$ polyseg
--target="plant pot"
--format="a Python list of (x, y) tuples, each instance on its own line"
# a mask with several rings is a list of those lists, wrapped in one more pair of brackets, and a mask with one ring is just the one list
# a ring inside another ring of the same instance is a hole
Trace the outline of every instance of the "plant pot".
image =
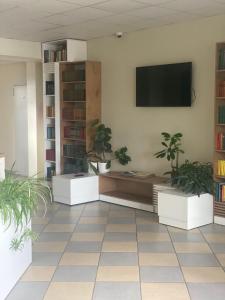
[(88, 163), (88, 173), (91, 175), (96, 175), (96, 173), (94, 169), (98, 170), (98, 162), (94, 162), (90, 161)]
[[(16, 283), (26, 270), (32, 261), (32, 245), (31, 240), (24, 241), (24, 247), (20, 250), (15, 251), (10, 249), (11, 242), (15, 235), (15, 227), (12, 223), (6, 231), (6, 226), (2, 224), (0, 219), (0, 235), (1, 239), (0, 244), (0, 280), (1, 284), (0, 293), (0, 300), (4, 300), (7, 296)], [(29, 224), (30, 229), (32, 224)]]
[(110, 171), (110, 168), (107, 168), (107, 162), (98, 162), (98, 169), (100, 174), (106, 173)]
[(160, 191), (158, 194), (158, 207), (159, 223), (188, 230), (205, 225), (213, 223), (213, 196), (209, 194), (202, 194), (199, 196), (190, 194), (186, 194), (176, 189), (172, 190)]

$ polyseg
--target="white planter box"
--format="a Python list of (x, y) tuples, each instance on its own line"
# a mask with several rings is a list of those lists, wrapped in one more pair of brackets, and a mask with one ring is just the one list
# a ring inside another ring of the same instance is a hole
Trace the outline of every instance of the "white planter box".
[(176, 189), (174, 190), (170, 190), (162, 191), (158, 193), (158, 207), (159, 223), (176, 227), (183, 229), (189, 230), (194, 228), (208, 224), (213, 223), (213, 199), (212, 195), (208, 194), (203, 194), (199, 197), (196, 195), (186, 194)]
[(70, 205), (73, 205), (88, 202), (99, 200), (99, 181), (98, 176), (86, 174), (85, 176), (79, 177), (74, 177), (74, 174), (67, 174), (63, 175), (53, 176), (53, 193), (54, 201)]
[(0, 221), (0, 300), (4, 300), (19, 279), (31, 263), (32, 261), (32, 244), (30, 240), (25, 242), (22, 250), (15, 251), (10, 249), (10, 244), (15, 234), (15, 228), (12, 224), (5, 232), (5, 225), (4, 227)]

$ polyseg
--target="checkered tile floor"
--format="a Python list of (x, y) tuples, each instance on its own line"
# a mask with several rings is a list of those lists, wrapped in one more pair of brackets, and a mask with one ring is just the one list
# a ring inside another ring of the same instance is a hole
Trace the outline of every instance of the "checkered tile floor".
[(33, 262), (6, 300), (138, 300), (225, 300), (225, 238), (225, 227), (213, 224), (196, 229), (188, 232), (174, 228), (158, 224), (157, 216), (151, 213), (101, 202), (94, 202), (88, 204), (71, 207), (54, 203), (48, 210), (46, 217), (42, 217), (42, 208), (38, 212), (37, 217), (33, 218), (33, 228), (40, 234), (39, 239), (33, 246)]

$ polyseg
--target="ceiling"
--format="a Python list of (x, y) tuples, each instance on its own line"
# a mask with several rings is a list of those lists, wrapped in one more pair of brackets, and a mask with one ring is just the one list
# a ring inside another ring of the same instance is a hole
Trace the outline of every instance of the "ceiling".
[(225, 0), (110, 0), (106, 1), (100, 0), (0, 0), (0, 37), (33, 41), (44, 41), (65, 38), (74, 38), (87, 40), (100, 37), (111, 35), (119, 31), (126, 32), (130, 32), (147, 28), (197, 19), (216, 15), (225, 14)]

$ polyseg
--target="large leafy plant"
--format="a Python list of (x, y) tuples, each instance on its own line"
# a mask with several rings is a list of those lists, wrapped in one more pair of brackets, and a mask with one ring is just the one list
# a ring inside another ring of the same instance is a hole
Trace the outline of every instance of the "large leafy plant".
[(181, 139), (183, 135), (180, 133), (176, 133), (172, 135), (166, 132), (162, 132), (161, 134), (163, 138), (163, 140), (161, 143), (163, 147), (163, 149), (153, 155), (157, 158), (166, 158), (170, 163), (171, 167), (171, 171), (166, 173), (172, 174), (171, 175), (171, 176), (175, 176), (174, 175), (179, 166), (179, 155), (184, 152), (181, 148)]
[(211, 163), (202, 163), (197, 161), (193, 162), (186, 160), (185, 163), (180, 166), (177, 170), (175, 176), (171, 177), (172, 185), (173, 185), (180, 189), (184, 192), (187, 193), (196, 194), (199, 196), (203, 193), (213, 193), (213, 168)]
[[(111, 143), (112, 136), (112, 132), (111, 128), (107, 127), (103, 124), (98, 122), (98, 120), (95, 120), (92, 125), (92, 127), (94, 130), (93, 141), (92, 150), (88, 153), (88, 157), (90, 161), (103, 162), (107, 163), (107, 167), (109, 168), (111, 164), (111, 161), (115, 159), (122, 165), (124, 165), (128, 164), (131, 160), (130, 156), (127, 154), (128, 150), (129, 149), (125, 146), (113, 151)], [(98, 171), (94, 168), (93, 168), (96, 173)]]
[(44, 181), (33, 178), (23, 178), (17, 177), (10, 172), (9, 172), (4, 180), (0, 182), (0, 222), (4, 225), (6, 230), (11, 226), (15, 226), (15, 236), (11, 243), (11, 248), (15, 250), (22, 249), (26, 240), (31, 239), (33, 240), (36, 239), (36, 234), (29, 228), (29, 224), (32, 216), (35, 212), (37, 208), (40, 201), (44, 204), (45, 210), (46, 212), (47, 202), (52, 199), (51, 191), (48, 186)]

